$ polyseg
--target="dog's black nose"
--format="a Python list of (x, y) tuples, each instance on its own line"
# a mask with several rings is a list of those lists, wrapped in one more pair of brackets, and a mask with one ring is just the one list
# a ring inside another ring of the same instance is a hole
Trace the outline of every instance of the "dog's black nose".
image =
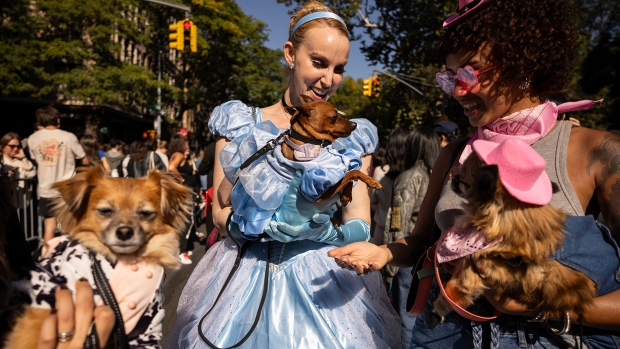
[(118, 238), (121, 240), (127, 240), (131, 238), (133, 236), (134, 232), (132, 228), (130, 227), (121, 227), (117, 229), (116, 234), (117, 238)]

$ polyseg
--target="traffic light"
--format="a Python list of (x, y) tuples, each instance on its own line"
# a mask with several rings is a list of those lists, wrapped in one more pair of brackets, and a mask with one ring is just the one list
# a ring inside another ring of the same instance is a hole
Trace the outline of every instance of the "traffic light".
[(193, 22), (189, 22), (191, 23), (190, 36), (190, 51), (193, 52), (197, 52), (198, 50), (197, 37), (198, 39), (198, 30), (196, 26)]
[(379, 77), (375, 76), (372, 79), (372, 96), (377, 97), (379, 97), (381, 89)]
[(192, 22), (188, 19), (183, 20), (185, 21), (180, 22), (182, 26), (183, 32), (183, 48), (186, 49), (190, 48), (191, 42), (191, 32)]
[(363, 80), (363, 96), (372, 96), (372, 78), (368, 78), (370, 79)]
[(169, 25), (170, 34), (169, 35), (170, 42), (169, 45), (171, 49), (175, 49), (181, 51), (187, 50), (188, 49), (192, 52), (198, 52), (197, 43), (198, 31), (196, 26), (189, 19), (185, 19), (177, 22), (173, 24)]
[(181, 51), (185, 50), (184, 49), (184, 38), (183, 21), (179, 21), (179, 22), (169, 25), (169, 32), (170, 30), (169, 38), (170, 42), (169, 43), (169, 48), (174, 49)]

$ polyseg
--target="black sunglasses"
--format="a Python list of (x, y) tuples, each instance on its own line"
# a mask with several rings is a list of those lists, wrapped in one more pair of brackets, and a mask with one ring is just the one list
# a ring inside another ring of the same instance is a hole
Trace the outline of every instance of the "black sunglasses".
[(20, 145), (12, 145), (8, 144), (6, 145), (12, 149), (16, 149), (14, 148), (20, 149), (23, 147)]

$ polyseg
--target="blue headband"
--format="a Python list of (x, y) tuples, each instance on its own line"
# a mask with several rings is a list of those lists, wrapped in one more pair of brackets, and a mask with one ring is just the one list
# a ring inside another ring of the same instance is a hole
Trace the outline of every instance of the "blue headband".
[(298, 28), (304, 24), (310, 21), (321, 18), (330, 18), (335, 19), (342, 23), (346, 29), (347, 28), (345, 23), (343, 19), (335, 13), (331, 12), (314, 12), (304, 16), (296, 23), (291, 32), (289, 39), (290, 41)]

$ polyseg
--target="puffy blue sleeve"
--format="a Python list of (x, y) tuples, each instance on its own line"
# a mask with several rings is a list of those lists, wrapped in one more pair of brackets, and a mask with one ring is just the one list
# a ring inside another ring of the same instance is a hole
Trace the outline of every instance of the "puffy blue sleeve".
[(229, 140), (233, 140), (239, 136), (248, 134), (254, 129), (255, 121), (252, 115), (252, 108), (240, 101), (236, 100), (224, 103), (214, 108), (208, 123), (208, 126), (213, 136), (223, 136)]
[(343, 150), (345, 149), (354, 151), (361, 156), (372, 154), (376, 149), (378, 145), (378, 134), (376, 126), (366, 119), (360, 119), (351, 119), (351, 121), (356, 123), (357, 127), (351, 135), (345, 138), (339, 138), (333, 143), (333, 147), (338, 150)]

